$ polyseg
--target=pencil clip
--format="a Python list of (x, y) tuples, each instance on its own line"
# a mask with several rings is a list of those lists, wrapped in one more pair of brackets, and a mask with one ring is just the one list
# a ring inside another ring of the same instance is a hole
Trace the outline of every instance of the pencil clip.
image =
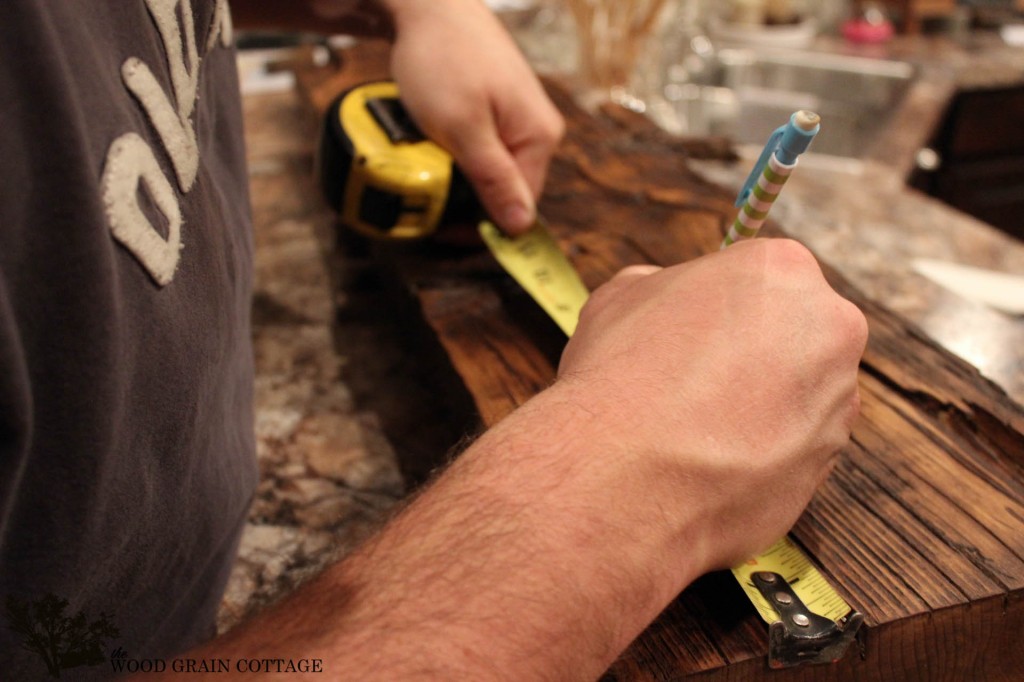
[(856, 635), (863, 620), (863, 615), (854, 610), (837, 622), (814, 613), (810, 611), (780, 574), (771, 572), (758, 572), (751, 576), (756, 587), (778, 613), (780, 619), (769, 626), (769, 667), (774, 669), (785, 668), (809, 663), (814, 664), (833, 663), (841, 658)]
[(769, 138), (758, 160), (741, 189), (734, 204), (737, 208), (742, 207), (751, 193), (754, 185), (762, 173), (771, 155), (778, 148), (785, 130), (789, 124), (781, 126), (774, 131)]

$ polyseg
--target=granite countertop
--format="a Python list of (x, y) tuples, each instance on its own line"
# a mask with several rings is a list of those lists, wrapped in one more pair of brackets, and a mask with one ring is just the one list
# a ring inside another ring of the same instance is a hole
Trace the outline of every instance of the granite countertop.
[[(256, 284), (253, 325), (256, 354), (256, 422), (261, 481), (220, 615), (220, 630), (225, 630), (291, 590), (356, 545), (379, 524), (406, 491), (398, 461), (412, 451), (441, 448), (445, 438), (423, 432), (435, 418), (410, 408), (409, 403), (429, 403), (429, 391), (410, 383), (406, 356), (381, 301), (368, 262), (350, 254), (340, 262), (332, 217), (320, 199), (312, 174), (316, 124), (286, 76), (269, 88), (245, 89), (244, 107), (256, 241)], [(921, 73), (889, 127), (886, 142), (854, 172), (805, 164), (791, 179), (772, 212), (773, 219), (871, 297), (918, 325), (926, 334), (971, 363), (1018, 401), (1024, 403), (1024, 321), (961, 298), (913, 272), (911, 258), (926, 256), (1024, 275), (1024, 243), (904, 186), (916, 151), (925, 141), (956, 89), (1024, 83), (1024, 51), (979, 38), (965, 45), (922, 39), (896, 41), (875, 54), (914, 61)], [(697, 170), (726, 187), (739, 187), (752, 161), (736, 163), (702, 162)], [(841, 42), (822, 38), (814, 49), (849, 51)], [(420, 396), (422, 400), (388, 403), (389, 395)]]
[[(319, 132), (289, 80), (268, 77), (257, 90), (243, 88), (243, 112), (246, 131), (255, 245), (255, 277), (252, 326), (255, 356), (255, 422), (260, 481), (218, 619), (218, 629), (223, 632), (289, 592), (366, 538), (405, 491), (392, 446), (384, 434), (379, 415), (359, 404), (353, 383), (344, 377), (353, 349), (338, 346), (337, 313), (349, 303), (341, 298), (333, 260), (333, 220), (313, 180), (313, 149)], [(394, 353), (379, 328), (357, 324), (349, 331), (363, 334), (356, 344), (359, 348), (378, 347), (377, 361), (387, 363)]]
[[(901, 38), (888, 45), (858, 48), (830, 38), (819, 39), (814, 49), (905, 60), (918, 67), (918, 74), (880, 139), (867, 153), (863, 162), (841, 166), (816, 162), (811, 155), (793, 174), (772, 210), (772, 219), (854, 283), (862, 292), (921, 327), (923, 332), (976, 367), (1017, 401), (1024, 404), (1024, 319), (967, 300), (919, 275), (910, 265), (915, 258), (930, 258), (1024, 276), (1024, 243), (906, 185), (917, 151), (926, 145), (950, 99), (959, 90), (1024, 85), (1024, 49), (1008, 47), (993, 36), (979, 35), (962, 44), (943, 38)], [(737, 164), (706, 162), (695, 164), (710, 180), (738, 190), (754, 160), (748, 158)]]

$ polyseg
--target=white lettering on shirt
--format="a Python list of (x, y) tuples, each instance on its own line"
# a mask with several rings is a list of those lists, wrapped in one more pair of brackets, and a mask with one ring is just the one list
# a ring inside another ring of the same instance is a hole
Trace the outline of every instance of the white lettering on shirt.
[[(172, 280), (180, 257), (182, 220), (179, 197), (162, 171), (151, 147), (136, 133), (125, 133), (112, 142), (108, 150), (101, 182), (103, 202), (112, 236), (134, 255), (158, 285), (165, 286)], [(171, 162), (181, 193), (186, 193), (192, 188), (198, 171), (199, 153), (192, 116), (197, 96), (200, 60), (196, 46), (195, 26), (191, 0), (144, 0), (163, 43), (175, 102), (157, 80), (150, 66), (138, 57), (129, 57), (121, 66), (122, 81), (150, 119)], [(216, 46), (218, 35), (223, 46), (230, 45), (232, 29), (227, 0), (218, 0), (205, 47), (208, 52)], [(139, 204), (139, 187), (144, 188), (168, 223), (168, 238), (164, 238), (146, 216)]]
[[(141, 261), (157, 283), (162, 286), (170, 282), (175, 272), (181, 247), (181, 210), (173, 188), (161, 169), (151, 148), (137, 133), (129, 132), (116, 139), (110, 146), (102, 179), (104, 205), (107, 210), (109, 225), (114, 237)], [(152, 225), (139, 205), (138, 194), (140, 189), (145, 189), (167, 222), (167, 239), (163, 238)]]

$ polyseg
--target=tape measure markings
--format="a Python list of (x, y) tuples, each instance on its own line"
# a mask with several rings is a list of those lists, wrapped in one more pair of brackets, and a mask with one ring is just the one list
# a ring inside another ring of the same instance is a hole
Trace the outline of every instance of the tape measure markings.
[(562, 252), (553, 237), (539, 219), (528, 232), (514, 239), (510, 239), (489, 221), (481, 222), (479, 228), (481, 236), (495, 257), (502, 266), (545, 311), (568, 336), (572, 335), (578, 322), (579, 313), (590, 294), (580, 279), (575, 269)]

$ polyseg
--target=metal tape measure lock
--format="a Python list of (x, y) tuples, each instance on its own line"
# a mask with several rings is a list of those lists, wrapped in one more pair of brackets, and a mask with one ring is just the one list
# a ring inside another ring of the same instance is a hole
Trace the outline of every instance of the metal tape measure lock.
[[(768, 665), (772, 668), (783, 668), (810, 663), (817, 664), (834, 662), (842, 657), (863, 623), (863, 615), (851, 608), (792, 540), (787, 535), (765, 551), (732, 570), (733, 575), (762, 618), (769, 626)], [(580, 311), (590, 295), (572, 266), (540, 219), (530, 231), (513, 239), (506, 236), (486, 220), (478, 225), (481, 237), (502, 266), (569, 336), (574, 332)]]
[(379, 81), (356, 86), (340, 94), (328, 108), (321, 135), (317, 168), (322, 190), (328, 202), (338, 213), (343, 224), (366, 236), (395, 240), (419, 239), (431, 235), (444, 223), (475, 220), (479, 213), (479, 205), (467, 181), (454, 164), (449, 153), (421, 133), (402, 105), (397, 85), (391, 81)]
[(762, 618), (769, 626), (769, 667), (784, 668), (807, 663), (831, 663), (841, 658), (863, 624), (863, 615), (851, 608), (826, 580), (794, 542), (787, 535), (759, 555), (732, 569), (732, 573)]

